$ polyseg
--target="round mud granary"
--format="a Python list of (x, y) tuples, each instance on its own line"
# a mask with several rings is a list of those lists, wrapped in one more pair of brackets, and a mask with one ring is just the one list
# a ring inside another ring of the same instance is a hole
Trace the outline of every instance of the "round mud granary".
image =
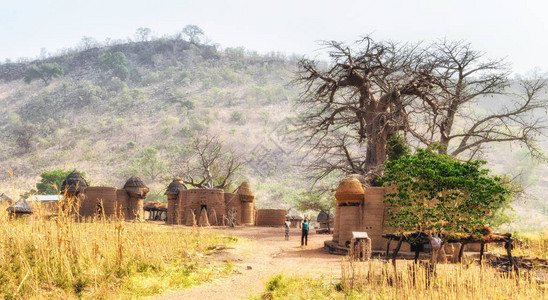
[(81, 174), (74, 170), (73, 172), (68, 175), (62, 183), (61, 188), (61, 193), (68, 196), (73, 196), (77, 195), (82, 191), (88, 187), (88, 184)]
[(258, 209), (257, 212), (257, 226), (284, 226), (288, 212), (288, 210), (282, 209)]
[(360, 181), (354, 178), (345, 178), (340, 183), (336, 191), (335, 196), (337, 203), (335, 215), (333, 234), (333, 241), (339, 242), (339, 244), (344, 246), (347, 241), (351, 238), (352, 230), (356, 230), (359, 229), (360, 221), (359, 214), (360, 210), (358, 206), (363, 203), (365, 191)]
[(249, 183), (243, 182), (238, 189), (238, 193), (241, 203), (242, 208), (241, 217), (242, 220), (241, 225), (253, 225), (255, 222), (255, 197), (250, 187)]
[(167, 217), (166, 224), (183, 224), (182, 211), (182, 205), (181, 201), (180, 192), (188, 189), (184, 184), (181, 179), (177, 177), (178, 178), (174, 178), (167, 188), (165, 194), (167, 197), (168, 202), (167, 211)]
[(143, 204), (144, 200), (149, 191), (149, 189), (143, 182), (140, 178), (133, 176), (128, 179), (123, 188), (127, 192), (129, 196), (127, 208), (126, 219), (131, 220), (143, 220), (144, 214), (143, 208)]
[(360, 204), (363, 200), (365, 191), (361, 183), (357, 179), (353, 178), (344, 178), (340, 183), (336, 191), (335, 196), (338, 205), (345, 204), (351, 204), (349, 203)]

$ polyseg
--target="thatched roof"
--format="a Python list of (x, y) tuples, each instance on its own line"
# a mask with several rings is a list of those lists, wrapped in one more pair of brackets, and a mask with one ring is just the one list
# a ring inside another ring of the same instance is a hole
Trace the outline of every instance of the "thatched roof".
[(166, 190), (165, 195), (169, 194), (173, 194), (175, 195), (179, 194), (179, 192), (183, 190), (187, 190), (187, 188), (186, 186), (181, 179), (182, 178), (174, 178), (172, 182), (169, 185)]
[(238, 189), (238, 194), (244, 196), (254, 196), (254, 195), (248, 182), (242, 182)]
[(286, 217), (287, 217), (291, 220), (301, 221), (304, 220), (301, 216), (293, 212), (289, 212)]
[(154, 202), (148, 202), (144, 204), (143, 209), (146, 211), (167, 211), (167, 205), (163, 203), (156, 201), (152, 201)]
[(126, 182), (123, 188), (123, 189), (130, 188), (147, 188), (147, 187), (144, 183), (139, 177), (133, 176), (126, 181)]
[(0, 202), (6, 202), (10, 204), (14, 203), (13, 202), (13, 200), (4, 193), (3, 192), (0, 196)]
[(63, 182), (61, 186), (61, 191), (62, 193), (69, 192), (79, 192), (88, 187), (88, 184), (84, 178), (75, 170), (67, 176)]
[(139, 177), (133, 176), (126, 181), (126, 182), (123, 188), (125, 190), (128, 192), (134, 193), (143, 196), (145, 196), (149, 191), (150, 190)]
[(18, 213), (25, 214), (29, 214), (33, 212), (33, 208), (32, 207), (26, 200), (22, 199), (21, 199), (15, 203), (7, 208), (6, 210), (11, 213)]
[(333, 218), (333, 214), (331, 213), (330, 212), (328, 217), (328, 214), (326, 212), (322, 211), (318, 214), (317, 218), (317, 222), (323, 221), (327, 221), (329, 219)]

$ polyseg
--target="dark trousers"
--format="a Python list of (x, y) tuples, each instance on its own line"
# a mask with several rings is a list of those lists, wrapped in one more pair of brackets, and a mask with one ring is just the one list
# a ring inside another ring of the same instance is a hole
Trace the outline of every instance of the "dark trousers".
[(301, 246), (303, 245), (307, 245), (308, 235), (308, 230), (304, 230), (303, 228), (302, 232), (301, 241)]

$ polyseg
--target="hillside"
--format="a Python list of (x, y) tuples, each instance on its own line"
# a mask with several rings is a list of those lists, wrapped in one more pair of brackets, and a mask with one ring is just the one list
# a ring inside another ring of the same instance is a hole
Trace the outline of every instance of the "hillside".
[[(289, 84), (294, 75), (296, 59), (276, 54), (260, 55), (237, 48), (218, 50), (213, 46), (197, 45), (178, 39), (160, 39), (155, 41), (137, 42), (87, 49), (28, 63), (12, 63), (0, 65), (0, 169), (0, 190), (15, 198), (34, 187), (43, 171), (61, 168), (83, 170), (93, 185), (112, 185), (120, 187), (129, 175), (135, 174), (134, 162), (150, 147), (158, 150), (158, 158), (167, 167), (160, 171), (158, 177), (139, 174), (152, 189), (149, 199), (164, 200), (163, 190), (173, 176), (179, 175), (193, 136), (205, 132), (220, 136), (226, 145), (235, 149), (245, 162), (237, 180), (249, 180), (257, 191), (259, 208), (290, 207), (298, 190), (303, 190), (310, 186), (302, 171), (303, 155), (286, 135), (286, 129), (291, 127), (293, 118), (292, 103), (299, 89)], [(546, 167), (533, 165), (527, 172), (526, 184), (530, 185), (528, 201), (520, 201), (516, 207), (521, 216), (520, 223), (529, 226), (548, 226), (548, 206), (541, 196), (548, 192), (548, 171)], [(511, 173), (529, 164), (516, 147), (509, 155), (507, 146), (497, 145), (487, 154), (492, 168), (499, 173)], [(29, 66), (44, 63), (58, 63), (65, 73), (46, 84), (40, 80), (24, 83), (25, 71)], [(480, 105), (477, 109), (487, 109), (490, 105)]]
[[(158, 149), (159, 157), (169, 167), (157, 178), (144, 178), (153, 188), (151, 195), (158, 198), (163, 194), (162, 189), (177, 171), (181, 151), (185, 151), (193, 134), (201, 131), (221, 136), (225, 143), (238, 149), (247, 162), (246, 167), (241, 176), (253, 182), (262, 177), (260, 190), (268, 191), (270, 187), (263, 185), (276, 175), (290, 173), (291, 159), (282, 157), (288, 141), (281, 142), (278, 134), (291, 115), (291, 102), (295, 91), (287, 84), (292, 77), (295, 61), (278, 56), (261, 56), (247, 53), (242, 49), (227, 49), (221, 53), (211, 46), (196, 45), (180, 40), (157, 40), (90, 49), (68, 55), (50, 58), (39, 63), (57, 63), (63, 67), (65, 74), (46, 85), (40, 79), (27, 84), (23, 81), (25, 66), (21, 64), (0, 64), (0, 102), (2, 106), (0, 125), (2, 129), (0, 155), (1, 159), (0, 188), (11, 194), (17, 195), (33, 188), (42, 171), (60, 168), (83, 170), (94, 185), (111, 185), (120, 186), (130, 173), (129, 166), (147, 146)], [(99, 59), (103, 54), (122, 52), (127, 59), (127, 78), (119, 79), (113, 70), (105, 70)], [(7, 169), (13, 170), (13, 178), (10, 179)], [(261, 157), (255, 157), (260, 151)]]

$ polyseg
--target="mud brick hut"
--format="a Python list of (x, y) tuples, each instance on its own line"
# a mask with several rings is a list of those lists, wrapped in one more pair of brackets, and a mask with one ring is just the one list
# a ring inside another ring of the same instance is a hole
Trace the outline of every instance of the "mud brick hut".
[(8, 196), (4, 193), (3, 192), (0, 196), (0, 205), (9, 205), (13, 204), (13, 200)]
[(287, 216), (289, 219), (291, 228), (301, 228), (304, 220), (301, 216), (295, 213), (288, 212)]
[(10, 214), (16, 217), (20, 217), (32, 214), (33, 212), (33, 207), (24, 199), (20, 199), (6, 209)]
[(195, 225), (202, 226), (228, 225), (227, 221), (232, 221), (237, 225), (255, 225), (255, 198), (248, 183), (243, 182), (237, 190), (237, 193), (226, 193), (222, 190), (218, 189), (193, 189), (179, 188), (177, 195), (175, 190), (171, 193), (166, 193), (168, 200), (167, 224), (183, 224), (189, 226)]
[(143, 182), (139, 177), (131, 176), (126, 182), (123, 188), (127, 193), (128, 196), (127, 203), (126, 219), (133, 220), (144, 220), (144, 212), (143, 208), (144, 200), (146, 196), (150, 190)]
[(178, 178), (174, 178), (167, 188), (165, 193), (163, 194), (167, 196), (168, 205), (167, 206), (167, 215), (166, 224), (178, 224), (180, 225), (183, 219), (182, 212), (182, 204), (179, 194), (183, 191), (187, 190), (187, 188), (182, 181), (182, 179), (177, 177)]
[[(344, 247), (351, 243), (353, 232), (366, 232), (371, 241), (371, 247), (373, 251), (386, 251), (386, 240), (382, 238), (383, 232), (390, 229), (384, 223), (389, 220), (389, 216), (386, 211), (386, 206), (383, 201), (386, 188), (382, 187), (370, 187), (364, 188), (359, 180), (352, 178), (347, 178), (341, 181), (336, 191), (335, 196), (337, 201), (333, 234), (333, 241)], [(402, 249), (402, 251), (408, 251), (411, 249)]]
[(323, 211), (321, 211), (318, 215), (316, 219), (320, 226), (320, 229), (328, 229), (332, 230), (334, 226), (334, 219), (332, 213)]
[(91, 187), (77, 171), (70, 173), (63, 182), (61, 190), (64, 196), (63, 203), (69, 200), (73, 200), (81, 221), (93, 217), (98, 217), (111, 218), (117, 215), (123, 216), (126, 220), (143, 220), (144, 215), (143, 204), (149, 189), (138, 177), (130, 177), (125, 184), (123, 189), (119, 189), (114, 187)]
[(285, 226), (285, 222), (288, 214), (288, 210), (284, 209), (258, 209), (257, 212), (257, 218), (256, 225), (261, 226)]
[(62, 183), (61, 188), (61, 193), (67, 197), (76, 197), (84, 190), (89, 186), (87, 182), (80, 173), (75, 170), (69, 174)]

